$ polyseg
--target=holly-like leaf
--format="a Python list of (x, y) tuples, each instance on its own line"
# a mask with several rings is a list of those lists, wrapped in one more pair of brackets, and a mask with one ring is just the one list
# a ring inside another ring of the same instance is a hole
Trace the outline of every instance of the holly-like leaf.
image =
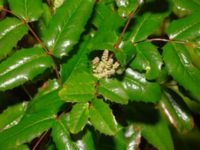
[(146, 13), (141, 16), (137, 16), (134, 18), (136, 18), (133, 28), (131, 30), (130, 40), (133, 42), (136, 42), (141, 41), (145, 39), (150, 35), (156, 31), (159, 27), (161, 23), (164, 18), (165, 15), (161, 14)]
[(32, 21), (36, 21), (41, 15), (43, 11), (42, 2), (42, 0), (16, 0), (18, 1), (14, 0), (8, 0), (10, 8), (15, 15), (16, 15), (22, 19), (28, 21), (28, 22)]
[(58, 90), (45, 95), (36, 97), (29, 103), (28, 107), (24, 116), (18, 124), (0, 133), (0, 149), (4, 150), (2, 149), (14, 148), (24, 143), (26, 143), (37, 137), (43, 133), (43, 132), (48, 130), (51, 127), (60, 108), (63, 104), (63, 102), (58, 96)]
[(167, 29), (167, 34), (169, 35), (170, 39), (181, 40), (185, 41), (189, 41), (193, 42), (198, 45), (199, 45), (200, 37), (200, 17), (198, 13), (195, 13), (191, 15), (178, 20), (173, 21), (169, 26)]
[(185, 0), (172, 0), (174, 4), (175, 12), (178, 13), (179, 16), (181, 16), (185, 14), (191, 14), (191, 11), (194, 13), (200, 9), (200, 1), (198, 0), (189, 0), (191, 1)]
[(83, 43), (78, 51), (77, 55), (73, 57), (69, 60), (69, 63), (64, 64), (64, 65), (61, 70), (61, 76), (63, 81), (65, 81), (63, 87), (59, 93), (59, 95), (64, 101), (71, 102), (86, 102), (91, 100), (95, 95), (96, 89), (95, 90), (96, 81), (95, 77), (92, 74), (90, 70), (89, 72), (88, 63), (87, 53), (88, 49), (86, 47), (88, 42), (87, 41), (83, 42)]
[(87, 122), (89, 114), (89, 103), (78, 103), (74, 105), (70, 113), (70, 120), (69, 125), (70, 123), (69, 127), (70, 125), (70, 132), (74, 133), (78, 133), (79, 132), (83, 129)]
[(126, 71), (126, 74), (124, 79), (123, 80), (123, 85), (128, 95), (130, 100), (136, 101), (151, 102), (157, 102), (160, 100), (161, 94), (160, 86), (156, 83), (147, 81), (144, 75), (132, 70), (133, 69), (128, 68)]
[(116, 4), (118, 7), (118, 12), (121, 17), (128, 17), (131, 12), (137, 7), (138, 1), (139, 0), (115, 0)]
[(126, 67), (127, 63), (128, 65), (136, 55), (137, 49), (136, 51), (136, 46), (132, 46), (134, 45), (129, 41), (122, 41), (120, 44), (119, 49), (115, 51), (114, 52), (116, 57), (119, 62), (121, 67)]
[(8, 17), (0, 22), (0, 60), (6, 57), (12, 50), (12, 49), (17, 43), (28, 31), (27, 27), (19, 20), (15, 18)]
[(95, 95), (95, 81), (93, 75), (89, 73), (84, 71), (84, 70), (76, 70), (75, 72), (74, 70), (74, 75), (69, 78), (64, 84), (64, 86), (60, 92), (59, 91), (59, 95), (64, 101), (71, 102), (86, 102), (91, 100)]
[(84, 31), (84, 27), (86, 24), (91, 14), (95, 0), (66, 0), (63, 5), (56, 10), (56, 13), (52, 18), (47, 28), (44, 33), (43, 41), (45, 42), (47, 47), (52, 51), (53, 55), (57, 57), (61, 57), (67, 55), (70, 50), (72, 50), (73, 46), (79, 41), (81, 33)]
[(176, 93), (175, 93), (171, 91), (167, 90), (163, 92), (162, 98), (159, 105), (161, 109), (165, 114), (168, 118), (169, 120), (179, 132), (184, 133), (185, 133), (191, 130), (194, 126), (194, 122), (192, 117), (190, 113), (189, 114), (189, 110), (184, 102)]
[(99, 132), (100, 132), (107, 135), (115, 135), (118, 129), (117, 127), (117, 123), (113, 114), (112, 115), (112, 111), (109, 107), (108, 104), (107, 104), (101, 99), (94, 99), (91, 104), (91, 106), (89, 110), (90, 112), (90, 120), (95, 129), (99, 130)]
[(77, 146), (79, 149), (86, 150), (94, 150), (96, 146), (94, 142), (93, 136), (93, 132), (88, 129), (87, 129), (85, 133), (82, 138), (83, 139), (79, 139), (77, 142)]
[(111, 79), (107, 79), (103, 80), (100, 80), (100, 85), (98, 89), (99, 93), (103, 95), (105, 99), (107, 99), (113, 102), (121, 104), (127, 104), (128, 102), (128, 96), (121, 82), (117, 80)]
[(107, 49), (112, 50), (114, 45), (116, 44), (118, 37), (118, 33), (120, 26), (121, 28), (123, 24), (123, 20), (107, 6), (103, 4), (99, 4), (98, 6), (97, 4), (96, 11), (97, 13), (94, 21), (94, 25), (97, 26), (98, 29), (93, 38), (92, 38), (88, 47), (92, 50), (102, 50)]
[(128, 149), (132, 150), (136, 150), (140, 148), (139, 147), (141, 140), (142, 137), (141, 132), (141, 128), (137, 127), (133, 125), (131, 125), (126, 128), (122, 128), (117, 134), (114, 138), (114, 139), (116, 146), (116, 150), (120, 150), (125, 149), (130, 150)]
[(148, 142), (160, 150), (173, 150), (174, 148), (172, 139), (169, 128), (166, 122), (163, 118), (161, 118), (154, 124), (143, 124), (142, 135)]
[(159, 53), (156, 47), (152, 44), (148, 42), (141, 42), (143, 43), (139, 43), (136, 47), (137, 52), (136, 57), (130, 65), (132, 68), (142, 72), (143, 71), (145, 70), (146, 72), (146, 78), (150, 80), (158, 78), (161, 72), (163, 62), (162, 61), (161, 55)]
[(25, 102), (9, 107), (0, 114), (0, 132), (2, 132), (2, 131), (11, 127), (19, 123), (19, 122), (23, 116), (26, 110), (27, 106), (28, 103), (26, 102)]
[(26, 82), (27, 81), (32, 79), (38, 75), (42, 73), (48, 68), (52, 65), (52, 61), (50, 57), (46, 55), (42, 49), (38, 47), (33, 47), (35, 48), (23, 49), (21, 50), (16, 53), (0, 64), (0, 91), (4, 91), (18, 86)]
[(193, 97), (200, 101), (199, 86), (200, 88), (200, 70), (193, 66), (189, 52), (187, 50), (184, 45), (180, 44), (172, 43), (168, 43), (164, 48), (164, 52), (163, 54), (165, 63), (170, 74), (175, 80), (187, 90), (190, 92)]
[(68, 123), (65, 115), (63, 115), (57, 120), (55, 120), (53, 125), (52, 132), (53, 141), (54, 141), (58, 150), (78, 150), (77, 146), (75, 144), (72, 140), (70, 136), (70, 134), (67, 127), (67, 123)]

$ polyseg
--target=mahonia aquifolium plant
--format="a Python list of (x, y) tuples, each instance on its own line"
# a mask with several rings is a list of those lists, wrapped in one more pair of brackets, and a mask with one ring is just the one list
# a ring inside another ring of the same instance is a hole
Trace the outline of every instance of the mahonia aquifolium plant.
[(115, 61), (114, 63), (114, 59), (112, 54), (109, 55), (109, 51), (108, 50), (104, 50), (101, 58), (97, 57), (95, 57), (92, 61), (92, 63), (93, 75), (99, 79), (103, 78), (107, 78), (115, 74), (119, 66), (119, 65), (118, 61)]
[(200, 0), (0, 0), (0, 150), (158, 150), (200, 150), (200, 126), (199, 122), (200, 114), (200, 20)]

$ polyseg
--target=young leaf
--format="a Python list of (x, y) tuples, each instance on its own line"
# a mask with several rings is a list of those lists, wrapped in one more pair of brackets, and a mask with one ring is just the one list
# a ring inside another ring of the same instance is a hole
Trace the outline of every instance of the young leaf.
[(0, 60), (6, 57), (10, 53), (12, 49), (17, 43), (28, 31), (27, 27), (19, 20), (15, 18), (7, 17), (7, 18), (1, 21), (0, 22)]
[(26, 102), (25, 102), (9, 107), (0, 114), (0, 132), (2, 132), (2, 131), (11, 127), (19, 123), (19, 122), (23, 116), (26, 110), (27, 106), (28, 103)]
[(54, 91), (46, 95), (34, 98), (29, 104), (26, 113), (20, 122), (16, 125), (0, 133), (0, 149), (4, 150), (2, 149), (14, 148), (24, 143), (28, 142), (42, 134), (43, 132), (48, 130), (52, 125), (53, 122), (55, 118), (55, 115), (59, 110), (63, 103), (58, 96), (58, 91)]
[(199, 44), (200, 30), (200, 17), (198, 13), (195, 13), (191, 15), (178, 20), (173, 21), (169, 26), (167, 29), (167, 34), (169, 35), (170, 39), (180, 40), (196, 42), (194, 43)]
[(14, 0), (8, 0), (10, 8), (14, 14), (23, 19), (24, 20), (29, 21), (27, 22), (35, 21), (39, 18), (43, 11), (42, 4), (42, 0), (16, 0), (18, 1)]
[(159, 27), (161, 23), (164, 18), (164, 16), (165, 15), (161, 14), (146, 13), (141, 16), (136, 16), (136, 22), (134, 24), (133, 28), (131, 29), (131, 33), (130, 37), (129, 37), (132, 42), (136, 42), (141, 41), (145, 39), (150, 35), (156, 31)]
[(75, 134), (79, 132), (83, 129), (87, 122), (89, 114), (89, 103), (78, 103), (74, 105), (70, 113), (70, 123), (69, 121), (70, 127), (70, 132), (74, 133)]
[(126, 71), (126, 73), (125, 77), (123, 81), (123, 85), (125, 89), (125, 90), (129, 96), (129, 99), (137, 101), (152, 102), (157, 102), (160, 100), (161, 94), (160, 86), (156, 83), (147, 81), (143, 75), (137, 72), (132, 70), (133, 69), (128, 68)]
[(194, 126), (194, 122), (192, 117), (190, 113), (189, 114), (189, 110), (183, 100), (176, 94), (171, 91), (167, 90), (166, 92), (166, 89), (163, 93), (159, 106), (160, 106), (162, 112), (164, 112), (166, 116), (167, 116), (169, 120), (179, 132), (184, 133), (191, 130)]
[(117, 127), (117, 123), (113, 114), (112, 115), (112, 111), (106, 103), (104, 103), (102, 99), (94, 99), (92, 102), (90, 109), (89, 108), (90, 114), (90, 120), (95, 129), (99, 130), (102, 133), (108, 135), (115, 135), (118, 129)]
[(187, 90), (191, 93), (191, 95), (199, 101), (200, 101), (199, 86), (200, 88), (200, 71), (196, 68), (193, 65), (191, 61), (190, 55), (186, 48), (182, 44), (168, 43), (164, 48), (163, 57), (164, 55), (164, 60), (166, 64), (168, 70), (170, 74), (175, 80)]
[(142, 135), (148, 142), (160, 150), (173, 150), (174, 148), (172, 139), (169, 128), (167, 124), (163, 118), (160, 118), (156, 124), (143, 124)]
[(152, 80), (158, 78), (161, 72), (163, 62), (162, 61), (161, 55), (159, 53), (156, 47), (152, 44), (148, 42), (141, 42), (143, 43), (139, 43), (136, 47), (137, 52), (136, 57), (130, 65), (132, 68), (137, 70), (141, 71), (145, 70), (146, 72), (146, 78), (150, 80)]
[(121, 104), (127, 104), (128, 102), (128, 97), (127, 93), (126, 93), (124, 88), (120, 81), (112, 79), (107, 79), (103, 80), (100, 80), (100, 85), (98, 89), (98, 92), (104, 96), (104, 98), (105, 98), (113, 102)]
[(48, 27), (47, 28), (44, 33), (43, 42), (44, 40), (47, 46), (52, 52), (54, 56), (59, 57), (65, 56), (73, 47), (78, 41), (82, 32), (83, 32), (85, 26), (91, 14), (95, 0), (66, 0), (63, 5), (56, 10), (56, 13), (51, 20)]
[(33, 79), (33, 78), (42, 73), (48, 68), (52, 65), (52, 61), (50, 57), (45, 54), (42, 49), (38, 47), (33, 47), (35, 48), (23, 49), (21, 50), (16, 53), (0, 64), (0, 91), (4, 91), (18, 86), (24, 83), (29, 80)]
[(66, 117), (67, 116), (63, 115), (57, 120), (55, 120), (53, 125), (52, 132), (53, 141), (54, 141), (58, 150), (78, 150), (77, 146), (75, 144), (70, 137), (70, 134), (67, 127), (67, 122)]

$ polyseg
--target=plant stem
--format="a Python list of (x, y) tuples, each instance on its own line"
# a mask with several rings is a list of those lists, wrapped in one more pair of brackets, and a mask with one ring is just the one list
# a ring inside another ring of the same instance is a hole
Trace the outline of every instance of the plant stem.
[(120, 33), (120, 37), (119, 37), (117, 42), (114, 46), (114, 48), (119, 48), (119, 46), (124, 35), (129, 25), (131, 20), (135, 14), (139, 7), (140, 3), (137, 3), (136, 7), (134, 9), (129, 15), (128, 19), (123, 29), (121, 35)]

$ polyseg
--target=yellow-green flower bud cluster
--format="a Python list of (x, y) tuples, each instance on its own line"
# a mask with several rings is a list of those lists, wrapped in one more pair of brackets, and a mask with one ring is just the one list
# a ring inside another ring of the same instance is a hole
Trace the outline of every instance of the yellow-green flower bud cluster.
[(54, 5), (53, 9), (55, 10), (61, 6), (64, 2), (64, 0), (53, 0), (53, 7)]
[(115, 63), (114, 60), (112, 57), (112, 55), (109, 55), (109, 51), (107, 50), (105, 50), (102, 55), (101, 60), (99, 57), (95, 57), (92, 62), (93, 75), (99, 79), (102, 78), (107, 78), (115, 74), (117, 69), (118, 69), (119, 65), (120, 64), (116, 61)]

